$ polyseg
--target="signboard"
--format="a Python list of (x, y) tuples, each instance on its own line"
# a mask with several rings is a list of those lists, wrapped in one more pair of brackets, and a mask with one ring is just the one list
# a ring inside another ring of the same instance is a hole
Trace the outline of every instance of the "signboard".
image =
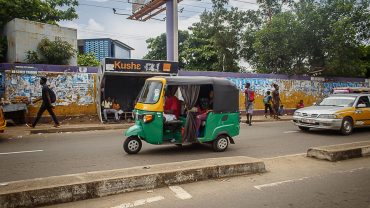
[(108, 72), (139, 72), (146, 73), (144, 72), (158, 73), (162, 73), (177, 74), (178, 72), (178, 62), (162, 61), (147, 60), (137, 59), (116, 59), (106, 58), (105, 61), (105, 71)]
[(132, 0), (132, 13), (136, 13), (139, 10), (144, 7), (144, 5), (148, 3), (150, 1), (148, 0)]

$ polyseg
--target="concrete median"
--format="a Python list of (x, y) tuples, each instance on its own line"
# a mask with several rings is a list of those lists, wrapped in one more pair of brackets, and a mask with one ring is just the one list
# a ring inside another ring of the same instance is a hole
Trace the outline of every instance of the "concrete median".
[(0, 184), (0, 201), (1, 207), (34, 207), (101, 197), (116, 194), (135, 191), (139, 190), (152, 189), (175, 184), (194, 182), (204, 180), (266, 172), (264, 163), (260, 160), (247, 157), (240, 156), (236, 157), (213, 158), (155, 165), (114, 170), (92, 172), (52, 177), (18, 181)]
[(349, 159), (354, 158), (362, 157), (366, 156), (370, 156), (370, 141), (365, 141), (363, 142), (359, 142), (351, 143), (336, 145), (318, 147), (310, 148), (307, 152), (307, 156), (309, 157), (313, 157), (319, 159), (332, 161), (332, 162)]

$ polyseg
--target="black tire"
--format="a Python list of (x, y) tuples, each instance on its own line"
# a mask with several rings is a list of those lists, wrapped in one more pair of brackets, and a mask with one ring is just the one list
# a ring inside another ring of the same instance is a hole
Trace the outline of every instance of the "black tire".
[(309, 127), (299, 126), (298, 127), (299, 129), (303, 131), (308, 131), (311, 129)]
[(220, 135), (213, 141), (212, 146), (214, 151), (217, 152), (222, 152), (226, 150), (228, 146), (229, 142), (228, 136), (226, 135)]
[(340, 130), (343, 135), (350, 135), (353, 131), (353, 129), (354, 127), (352, 118), (348, 117), (345, 117), (342, 122), (341, 128)]
[(138, 153), (141, 149), (142, 147), (142, 143), (140, 139), (136, 136), (131, 136), (127, 138), (126, 139), (123, 144), (123, 147), (126, 153), (130, 154), (134, 154)]

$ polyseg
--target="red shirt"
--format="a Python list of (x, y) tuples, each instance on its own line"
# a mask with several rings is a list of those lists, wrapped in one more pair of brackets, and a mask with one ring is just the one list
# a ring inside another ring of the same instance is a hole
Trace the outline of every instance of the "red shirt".
[(302, 103), (298, 103), (297, 106), (298, 110), (300, 108), (304, 108), (304, 104)]
[(165, 112), (167, 110), (172, 110), (174, 115), (176, 116), (176, 119), (178, 119), (180, 114), (180, 104), (176, 96), (170, 96), (166, 98), (164, 108)]

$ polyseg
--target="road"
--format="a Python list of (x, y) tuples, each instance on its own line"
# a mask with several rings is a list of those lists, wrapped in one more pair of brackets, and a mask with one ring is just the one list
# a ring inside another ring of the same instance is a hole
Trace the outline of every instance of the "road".
[(205, 158), (235, 156), (246, 156), (258, 158), (270, 158), (285, 155), (305, 153), (309, 147), (370, 140), (370, 129), (359, 129), (349, 136), (343, 136), (333, 131), (323, 131), (301, 132), (290, 122), (267, 122), (265, 123), (256, 123), (250, 127), (242, 124), (240, 136), (235, 139), (236, 145), (230, 145), (226, 152), (218, 153), (213, 152), (210, 146), (205, 145), (178, 147), (174, 146), (157, 146), (144, 143), (141, 152), (136, 155), (126, 155), (122, 149), (123, 135), (121, 130), (52, 134), (32, 135), (14, 139), (0, 138), (0, 182), (69, 174), (93, 171), (114, 169), (145, 165)]
[(268, 172), (264, 174), (205, 181), (194, 183), (177, 185), (153, 190), (133, 192), (100, 198), (50, 206), (50, 208), (65, 208), (69, 207), (80, 208), (109, 208), (144, 207), (157, 208), (169, 207), (184, 208), (191, 207), (218, 208), (231, 207), (235, 208), (256, 207), (306, 208), (319, 207), (325, 208), (329, 207), (342, 208), (354, 207), (359, 208), (370, 208), (370, 157), (349, 160), (336, 163), (326, 162), (300, 156), (289, 156), (282, 158), (278, 158), (266, 159), (265, 162)]

